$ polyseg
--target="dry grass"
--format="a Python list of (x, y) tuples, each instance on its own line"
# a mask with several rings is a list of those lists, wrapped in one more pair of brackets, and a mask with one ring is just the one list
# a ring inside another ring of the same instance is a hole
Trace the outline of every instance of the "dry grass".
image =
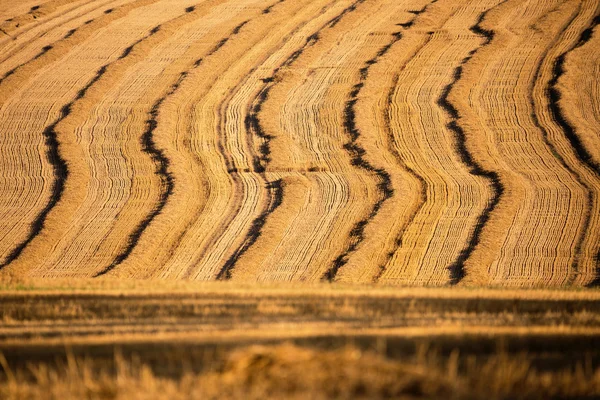
[[(70, 291), (11, 291), (0, 295), (2, 303), (0, 326), (0, 348), (15, 376), (2, 386), (11, 396), (69, 398), (158, 398), (162, 396), (214, 398), (307, 398), (389, 397), (416, 396), (427, 398), (482, 398), (482, 394), (499, 398), (541, 398), (582, 395), (597, 392), (598, 376), (591, 370), (597, 366), (600, 304), (591, 292), (564, 292), (552, 299), (552, 290), (531, 295), (524, 291), (515, 297), (504, 291), (445, 291), (440, 289), (372, 290), (298, 288), (294, 291), (280, 288), (245, 289), (230, 285), (205, 284), (175, 291)], [(111, 360), (116, 345), (124, 356)], [(422, 351), (422, 343), (429, 343), (435, 352)], [(507, 352), (496, 352), (499, 342)], [(51, 362), (66, 358), (64, 365)], [(259, 343), (262, 347), (245, 347)]]
[(500, 353), (485, 361), (468, 360), (459, 366), (457, 352), (445, 359), (424, 350), (413, 358), (402, 360), (387, 359), (374, 352), (363, 352), (351, 346), (332, 351), (321, 351), (284, 344), (275, 346), (255, 346), (239, 349), (231, 353), (221, 365), (209, 371), (198, 373), (188, 371), (179, 376), (161, 376), (154, 373), (150, 365), (116, 355), (113, 368), (100, 369), (88, 360), (71, 358), (63, 364), (32, 364), (25, 370), (10, 371), (3, 362), (6, 372), (0, 384), (0, 396), (4, 399), (190, 399), (242, 399), (289, 398), (338, 399), (356, 398), (483, 399), (574, 398), (592, 398), (600, 395), (600, 371), (581, 367), (571, 370), (543, 372), (531, 367), (526, 356), (511, 356)]

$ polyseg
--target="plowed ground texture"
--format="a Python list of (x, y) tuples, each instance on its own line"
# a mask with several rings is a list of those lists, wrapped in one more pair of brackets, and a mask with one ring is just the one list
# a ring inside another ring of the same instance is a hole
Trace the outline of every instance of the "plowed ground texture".
[(0, 0), (0, 352), (0, 398), (161, 397), (372, 397), (487, 398), (598, 396), (600, 263), (600, 0)]

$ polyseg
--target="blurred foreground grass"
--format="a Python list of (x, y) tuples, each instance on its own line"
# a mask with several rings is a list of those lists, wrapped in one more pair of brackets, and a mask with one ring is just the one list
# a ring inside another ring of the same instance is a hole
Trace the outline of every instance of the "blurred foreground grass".
[(200, 372), (184, 364), (179, 375), (159, 375), (151, 365), (134, 356), (126, 359), (117, 352), (110, 367), (95, 364), (94, 360), (70, 356), (64, 361), (33, 363), (13, 371), (2, 356), (3, 373), (0, 382), (0, 399), (170, 399), (347, 399), (351, 398), (370, 399), (396, 398), (401, 399), (500, 399), (600, 398), (600, 369), (593, 370), (591, 361), (570, 369), (542, 371), (532, 365), (525, 354), (509, 354), (501, 351), (483, 360), (472, 357), (461, 357), (456, 351), (444, 357), (422, 346), (413, 356), (392, 360), (375, 351), (364, 351), (351, 345), (334, 350), (321, 350), (289, 344), (247, 346), (234, 350), (219, 362)]

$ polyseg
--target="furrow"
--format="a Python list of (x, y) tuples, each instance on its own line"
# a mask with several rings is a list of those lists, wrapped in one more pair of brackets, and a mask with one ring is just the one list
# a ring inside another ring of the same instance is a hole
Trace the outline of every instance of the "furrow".
[(282, 3), (286, 0), (278, 0), (277, 2), (271, 5), (270, 5), (264, 9), (262, 11), (263, 14), (269, 14), (277, 4)]
[(261, 234), (261, 231), (269, 215), (282, 204), (284, 192), (282, 182), (282, 180), (275, 180), (277, 181), (267, 182), (266, 186), (268, 193), (267, 197), (269, 202), (258, 217), (254, 219), (248, 233), (244, 240), (243, 244), (236, 250), (223, 266), (216, 277), (217, 280), (229, 280), (232, 276), (232, 271), (237, 261), (258, 239)]
[[(390, 250), (386, 256), (385, 261), (378, 266), (377, 272), (373, 278), (373, 282), (376, 283), (380, 280), (386, 270), (387, 266), (394, 256), (396, 249), (402, 247), (403, 243), (403, 237), (407, 229), (414, 221), (416, 217), (428, 200), (428, 183), (424, 176), (408, 165), (398, 150), (398, 144), (392, 129), (391, 113), (395, 91), (396, 91), (399, 81), (399, 75), (397, 71), (393, 77), (389, 90), (386, 97), (385, 110), (383, 113), (384, 123), (383, 128), (385, 132), (386, 146), (388, 150), (393, 156), (395, 161), (417, 184), (418, 197), (415, 203), (411, 208), (409, 215), (400, 227), (395, 235), (394, 243), (395, 248)], [(411, 57), (399, 65), (399, 69), (403, 70), (410, 61), (414, 59), (429, 42), (432, 36), (428, 35), (428, 39), (415, 49)], [(419, 13), (412, 19), (407, 22), (398, 25), (406, 29), (401, 35), (411, 31), (418, 19)], [(436, 0), (424, 7), (423, 12), (432, 4), (438, 1)]]
[[(364, 170), (375, 175), (378, 181), (377, 186), (380, 195), (367, 216), (358, 222), (351, 231), (348, 240), (349, 244), (342, 254), (336, 257), (332, 265), (322, 276), (322, 280), (331, 282), (335, 280), (340, 268), (347, 264), (349, 258), (357, 249), (363, 241), (365, 228), (377, 215), (383, 204), (395, 194), (390, 173), (384, 168), (374, 166), (368, 159), (367, 151), (358, 142), (361, 134), (356, 122), (356, 105), (359, 100), (359, 96), (368, 78), (371, 67), (387, 54), (390, 50), (402, 37), (402, 32), (394, 32), (390, 42), (381, 47), (373, 58), (367, 60), (359, 71), (359, 82), (354, 86), (349, 94), (349, 98), (345, 105), (344, 114), (344, 130), (351, 140), (343, 146), (351, 158), (351, 162), (354, 167)], [(414, 12), (414, 17), (401, 25), (408, 28), (414, 23), (418, 16), (426, 11), (429, 6), (438, 0), (433, 0), (421, 9)]]
[[(344, 146), (349, 140), (344, 128), (344, 110), (354, 79), (352, 71), (357, 71), (383, 47), (389, 43), (390, 35), (397, 31), (396, 22), (409, 20), (413, 2), (370, 2), (362, 6), (360, 12), (340, 22), (300, 59), (295, 67), (286, 71), (284, 76), (272, 93), (272, 100), (265, 105), (265, 124), (268, 132), (279, 132), (271, 142), (274, 152), (268, 169), (278, 176), (284, 176), (286, 195), (282, 205), (272, 215), (265, 227), (265, 238), (258, 241), (238, 265), (232, 277), (237, 281), (319, 281), (337, 256), (347, 247), (345, 240), (360, 217), (369, 213), (373, 205), (379, 198), (376, 175), (355, 168)], [(374, 165), (382, 165), (399, 180), (394, 164), (378, 137), (378, 127), (365, 117), (375, 112), (368, 102), (372, 97), (372, 88), (368, 79), (365, 86), (370, 92), (362, 91), (360, 102), (356, 107), (361, 136), (359, 140), (362, 147), (369, 150), (369, 161)], [(381, 245), (373, 241), (380, 231), (368, 235), (364, 245), (351, 258), (352, 268), (344, 268), (340, 279), (356, 282), (352, 277), (366, 278), (370, 283), (378, 265), (365, 249), (372, 245), (381, 253)], [(386, 203), (386, 214), (393, 213), (393, 209)], [(384, 214), (380, 210), (378, 218)]]
[(379, 197), (372, 207), (367, 217), (357, 222), (350, 232), (348, 240), (349, 244), (347, 248), (334, 260), (333, 264), (322, 276), (323, 281), (333, 282), (339, 270), (347, 263), (350, 256), (358, 247), (364, 239), (364, 231), (367, 224), (375, 217), (387, 199), (392, 197), (394, 193), (390, 174), (383, 168), (375, 167), (365, 158), (367, 154), (366, 150), (357, 142), (361, 134), (356, 123), (356, 112), (355, 107), (360, 93), (365, 81), (368, 77), (370, 66), (376, 63), (380, 57), (386, 54), (391, 46), (401, 38), (400, 33), (395, 33), (390, 43), (380, 49), (376, 56), (366, 62), (360, 71), (360, 79), (358, 84), (354, 85), (344, 108), (344, 125), (345, 133), (350, 137), (350, 141), (344, 144), (344, 148), (350, 156), (352, 165), (356, 168), (362, 169), (375, 175), (378, 181), (377, 187), (379, 192)]
[(284, 68), (290, 68), (302, 55), (307, 49), (313, 46), (319, 41), (321, 32), (338, 24), (345, 15), (356, 10), (357, 6), (366, 0), (356, 0), (336, 16), (323, 25), (306, 39), (302, 47), (293, 52), (277, 67), (273, 71), (272, 75), (263, 79), (263, 86), (252, 102), (253, 106), (245, 121), (246, 130), (260, 138), (262, 142), (259, 148), (260, 156), (255, 158), (253, 164), (255, 171), (262, 175), (267, 189), (267, 205), (259, 215), (254, 219), (243, 243), (226, 262), (217, 275), (217, 279), (231, 279), (231, 273), (239, 258), (256, 242), (269, 215), (281, 205), (283, 198), (282, 180), (278, 180), (270, 182), (266, 179), (264, 173), (270, 161), (270, 141), (274, 137), (265, 132), (260, 122), (259, 114), (272, 89), (280, 78), (280, 71)]
[[(433, 16), (429, 18), (418, 18), (432, 4), (428, 4), (422, 12), (415, 10), (415, 18), (397, 25), (404, 28), (402, 46), (388, 57), (392, 76), (387, 93), (381, 95), (382, 121), (381, 129), (386, 149), (392, 157), (394, 165), (399, 166), (404, 178), (398, 184), (399, 199), (395, 200), (394, 212), (385, 218), (386, 222), (390, 220), (395, 221), (388, 237), (389, 244), (383, 257), (378, 261), (376, 270), (371, 276), (372, 282), (387, 281), (393, 280), (397, 283), (406, 284), (405, 278), (397, 279), (395, 271), (406, 270), (406, 262), (397, 263), (401, 258), (397, 256), (397, 251), (412, 247), (409, 229), (415, 222), (429, 200), (428, 194), (431, 189), (427, 174), (419, 170), (414, 165), (413, 155), (417, 150), (414, 144), (407, 145), (406, 138), (418, 135), (418, 130), (410, 119), (411, 112), (407, 110), (399, 111), (399, 104), (406, 103), (406, 99), (396, 98), (402, 93), (410, 98), (408, 84), (412, 82), (417, 82), (419, 78), (405, 74), (407, 70), (420, 71), (429, 71), (433, 74), (437, 74), (434, 69), (419, 65), (413, 66), (430, 44), (433, 38), (433, 30), (438, 30), (448, 22), (456, 13), (456, 6), (452, 4), (441, 5), (437, 10), (432, 10)], [(428, 111), (421, 111), (419, 115), (426, 115)], [(415, 248), (406, 252), (417, 253)], [(404, 74), (401, 83), (400, 74)], [(427, 163), (421, 163), (423, 168)], [(379, 226), (383, 223), (380, 218)]]
[[(558, 87), (559, 80), (565, 73), (564, 65), (566, 60), (570, 53), (585, 45), (591, 39), (595, 29), (600, 23), (600, 15), (596, 15), (585, 30), (582, 31), (576, 43), (558, 56), (554, 63), (552, 70), (552, 79), (548, 82), (547, 91), (552, 118), (559, 125), (581, 163), (594, 173), (597, 178), (600, 177), (600, 164), (592, 155), (588, 150), (582, 141), (576, 129), (569, 121), (566, 117), (561, 102), (561, 93)], [(574, 272), (575, 276), (571, 276), (570, 283), (574, 282), (580, 272), (576, 265), (580, 260), (580, 255), (583, 243), (590, 224), (591, 214), (591, 205), (598, 205), (597, 198), (589, 185), (584, 185), (588, 193), (588, 206), (586, 209), (586, 214), (585, 223), (582, 229), (582, 236), (575, 249), (577, 258), (574, 263)], [(592, 287), (596, 287), (600, 286), (600, 248), (596, 254), (596, 277), (586, 285)], [(592, 236), (596, 233), (589, 232)]]
[[(0, 86), (4, 80), (8, 77), (12, 75), (18, 70), (21, 68), (43, 56), (44, 54), (53, 48), (53, 45), (47, 45), (42, 48), (39, 53), (38, 53), (31, 59), (13, 68), (8, 71), (1, 77), (0, 78)], [(65, 36), (64, 39), (67, 39), (70, 35), (69, 36)]]
[[(590, 34), (589, 40), (569, 53), (565, 58), (564, 73), (556, 86), (561, 96), (559, 106), (565, 118), (574, 128), (583, 146), (590, 154), (594, 160), (600, 160), (600, 149), (597, 132), (600, 125), (600, 98), (597, 81), (598, 71), (600, 64), (598, 60), (598, 47), (600, 32), (596, 27)], [(600, 200), (600, 181), (596, 172), (581, 162), (568, 139), (564, 137), (563, 130), (559, 127), (556, 134), (561, 138), (570, 155), (574, 158), (573, 164), (584, 170), (579, 172), (587, 176), (587, 181), (593, 191), (593, 199), (590, 218), (590, 224), (587, 228), (588, 235), (582, 247), (580, 260), (579, 273), (574, 284), (584, 286), (595, 287), (600, 284), (600, 236), (593, 234), (599, 229), (600, 215), (597, 211)], [(591, 3), (595, 8), (592, 15), (598, 14), (598, 4)], [(586, 25), (590, 18), (585, 14)], [(572, 41), (574, 34), (567, 37)]]
[[(548, 130), (541, 122), (536, 109), (536, 101), (534, 94), (536, 86), (540, 84), (541, 71), (547, 58), (552, 48), (556, 46), (558, 40), (573, 23), (579, 14), (574, 12), (572, 16), (565, 24), (563, 28), (551, 45), (546, 50), (535, 68), (535, 77), (530, 86), (530, 102), (533, 111), (531, 117), (537, 129), (541, 130), (544, 143), (550, 149), (553, 156), (557, 159), (561, 166), (571, 174), (579, 186), (585, 189), (586, 193), (586, 203), (583, 210), (582, 223), (579, 236), (573, 248), (573, 252), (574, 256), (571, 265), (571, 271), (565, 283), (570, 286), (574, 284), (577, 278), (581, 273), (580, 266), (583, 248), (587, 233), (592, 222), (592, 214), (593, 205), (597, 203), (595, 197), (593, 188), (578, 171), (570, 166), (565, 158), (560, 154), (560, 150), (552, 143)], [(552, 80), (556, 79), (553, 76)]]
[[(251, 19), (240, 33), (240, 38), (224, 45), (226, 49), (205, 60), (200, 68), (193, 70), (183, 84), (185, 88), (165, 104), (165, 112), (180, 117), (172, 120), (166, 118), (159, 126), (165, 147), (181, 149), (172, 152), (174, 173), (180, 183), (161, 215), (156, 218), (135, 253), (117, 270), (119, 276), (160, 277), (170, 279), (215, 279), (222, 267), (236, 250), (242, 246), (249, 226), (256, 217), (258, 205), (268, 203), (263, 201), (261, 177), (253, 168), (259, 153), (246, 129), (245, 117), (251, 110), (248, 105), (260, 90), (273, 65), (289, 55), (295, 45), (290, 39), (296, 35), (304, 37), (305, 24), (316, 25), (321, 23), (315, 15), (323, 19), (332, 12), (317, 3), (285, 2), (266, 13), (256, 10), (265, 17)], [(163, 231), (165, 224), (169, 224), (168, 232)]]
[(57, 127), (63, 121), (71, 114), (73, 106), (76, 102), (84, 97), (89, 89), (106, 73), (106, 70), (109, 65), (105, 65), (99, 69), (91, 81), (79, 91), (75, 99), (64, 106), (58, 119), (44, 129), (43, 133), (47, 150), (46, 156), (49, 163), (53, 166), (54, 180), (52, 184), (50, 200), (37, 216), (31, 225), (29, 234), (26, 239), (17, 245), (8, 255), (0, 265), (0, 270), (12, 263), (41, 231), (44, 227), (44, 223), (48, 214), (60, 200), (64, 191), (65, 183), (69, 176), (69, 170), (67, 162), (60, 154), (60, 144), (58, 140)]
[[(600, 111), (599, 0), (546, 0), (539, 2), (508, 0), (63, 0), (22, 0), (21, 5), (0, 4), (0, 47), (0, 280), (11, 286), (50, 278), (115, 280), (132, 279), (231, 281), (227, 284), (296, 283), (438, 286), (438, 291), (465, 291), (459, 287), (600, 287), (600, 143), (598, 133)], [(4, 329), (5, 340), (18, 340), (19, 322), (28, 341), (36, 325), (25, 319)], [(68, 322), (53, 331), (49, 319), (40, 326), (48, 342), (57, 343)], [(131, 336), (139, 330), (133, 325), (115, 330)], [(82, 338), (101, 332), (81, 325)], [(139, 334), (153, 334), (140, 319)], [(196, 319), (180, 333), (191, 336)], [(173, 333), (169, 314), (162, 327)]]
[[(51, 186), (49, 201), (39, 213), (31, 224), (30, 231), (26, 238), (13, 249), (0, 264), (0, 270), (15, 260), (43, 228), (47, 215), (61, 199), (66, 180), (69, 174), (68, 166), (66, 160), (60, 155), (59, 143), (56, 130), (57, 126), (70, 115), (74, 103), (83, 98), (91, 86), (97, 82), (105, 73), (106, 69), (109, 65), (105, 65), (99, 69), (93, 79), (85, 86), (80, 90), (75, 99), (64, 106), (61, 110), (58, 119), (44, 129), (43, 134), (47, 148), (46, 157), (53, 168), (54, 179)], [(51, 46), (42, 50), (31, 62), (40, 58), (54, 47)], [(9, 76), (14, 74), (18, 68), (6, 74), (0, 80), (0, 89), (4, 80)]]
[[(270, 160), (270, 154), (271, 152), (269, 143), (272, 137), (264, 131), (260, 121), (259, 116), (264, 103), (268, 98), (277, 69), (271, 77), (263, 78), (264, 85), (251, 102), (244, 123), (246, 132), (249, 137), (253, 135), (257, 136), (262, 142), (259, 148), (259, 155), (253, 155), (253, 164), (254, 172), (261, 176), (267, 190), (267, 201), (259, 215), (253, 220), (249, 230), (241, 245), (237, 248), (221, 268), (216, 277), (217, 280), (227, 280), (231, 279), (233, 269), (238, 260), (258, 239), (269, 215), (280, 205), (283, 199), (283, 184), (282, 180), (269, 181), (265, 174), (265, 170)], [(267, 14), (271, 12), (273, 5), (263, 9), (263, 14)], [(230, 170), (232, 175), (238, 174), (232, 165)]]
[(17, 2), (9, 1), (0, 3), (0, 21), (6, 21), (30, 12), (32, 7), (39, 5), (39, 0), (23, 0), (21, 1)]
[[(264, 173), (264, 168), (260, 164), (260, 158), (268, 158), (268, 144), (261, 148), (262, 157), (258, 156), (250, 145), (247, 154), (252, 160), (252, 172), (260, 176), (267, 190), (267, 202), (259, 215), (252, 221), (248, 232), (240, 244), (215, 274), (215, 280), (231, 279), (231, 271), (235, 263), (260, 236), (261, 229), (265, 222), (268, 214), (278, 206), (282, 195), (281, 181), (269, 182)], [(234, 185), (234, 193), (240, 197), (246, 196), (249, 185), (241, 176), (239, 172), (251, 172), (251, 168), (246, 168), (241, 171), (236, 166), (236, 159), (226, 151), (227, 141), (227, 128), (229, 116), (227, 110), (231, 107), (236, 93), (240, 92), (244, 85), (248, 84), (249, 79), (254, 69), (233, 87), (219, 105), (219, 122), (217, 126), (218, 145), (219, 153), (224, 160), (227, 172)], [(260, 100), (268, 94), (260, 92), (254, 99), (255, 103), (259, 99), (257, 103), (249, 107), (244, 122), (245, 135), (251, 143), (253, 133), (263, 138), (270, 139), (261, 129), (256, 116), (260, 109)], [(228, 228), (234, 221), (244, 204), (238, 203), (233, 212), (229, 213), (225, 224)], [(271, 14), (275, 6), (285, 2), (281, 0), (268, 6), (261, 11), (262, 15)], [(182, 278), (190, 278), (194, 269), (189, 266)], [(216, 245), (220, 238), (214, 238), (211, 244)], [(235, 119), (239, 120), (242, 116), (238, 114)], [(255, 131), (251, 132), (253, 127)]]
[[(177, 93), (190, 71), (201, 66), (205, 57), (210, 57), (222, 48), (231, 38), (239, 33), (243, 26), (247, 24), (248, 19), (234, 28), (232, 32), (224, 38), (218, 41), (216, 45), (206, 54), (206, 56), (195, 61), (191, 68), (180, 73), (178, 79), (171, 87), (165, 95), (157, 100), (152, 106), (147, 123), (147, 127), (141, 138), (142, 147), (143, 151), (147, 153), (156, 164), (156, 169), (155, 173), (160, 177), (161, 183), (161, 189), (157, 204), (152, 210), (138, 225), (129, 237), (127, 245), (123, 251), (117, 255), (112, 263), (107, 267), (93, 276), (98, 277), (106, 274), (125, 261), (129, 256), (152, 221), (162, 212), (174, 190), (175, 186), (175, 180), (174, 176), (170, 170), (170, 161), (163, 150), (157, 147), (154, 137), (157, 126), (162, 105), (171, 97)], [(185, 12), (193, 12), (195, 8), (189, 7)]]
[(556, 59), (553, 69), (553, 76), (548, 85), (548, 92), (550, 99), (550, 105), (555, 121), (560, 125), (569, 141), (580, 159), (590, 170), (594, 171), (596, 175), (600, 176), (600, 163), (596, 161), (583, 144), (575, 129), (566, 118), (560, 104), (561, 94), (557, 86), (559, 80), (564, 73), (564, 63), (569, 53), (584, 45), (592, 36), (593, 31), (600, 23), (600, 15), (597, 15), (590, 24), (581, 34), (576, 44), (568, 50), (564, 52)]
[[(85, 198), (72, 218), (70, 226), (43, 267), (46, 275), (53, 275), (62, 270), (71, 275), (100, 276), (122, 264), (139, 245), (140, 236), (146, 235), (147, 223), (156, 219), (172, 194), (176, 178), (173, 174), (171, 149), (163, 142), (161, 122), (170, 117), (163, 109), (166, 102), (170, 102), (174, 92), (178, 92), (191, 67), (198, 62), (198, 54), (206, 54), (219, 49), (220, 29), (224, 22), (227, 29), (232, 29), (241, 19), (239, 11), (253, 4), (252, 0), (232, 6), (231, 2), (223, 0), (211, 0), (187, 7), (184, 3), (179, 10), (185, 13), (171, 23), (163, 24), (151, 44), (145, 41), (141, 49), (135, 45), (123, 51), (135, 59), (116, 84), (110, 87), (93, 109), (82, 128), (82, 141), (89, 149), (88, 161), (90, 172), (90, 181)], [(149, 134), (155, 147), (161, 151), (167, 163), (163, 164), (156, 154), (147, 153)], [(75, 267), (85, 263), (86, 269)]]
[(454, 70), (471, 51), (481, 45), (480, 37), (469, 31), (468, 27), (476, 23), (482, 11), (495, 5), (496, 1), (480, 1), (468, 4), (458, 1), (449, 1), (433, 6), (421, 21), (416, 21), (405, 34), (405, 38), (394, 53), (399, 60), (394, 72), (394, 85), (385, 100), (387, 112), (384, 125), (389, 127), (387, 144), (405, 176), (405, 187), (397, 187), (404, 200), (397, 203), (397, 222), (389, 240), (393, 243), (383, 265), (372, 275), (379, 283), (399, 285), (413, 284), (438, 286), (448, 284), (449, 274), (446, 267), (457, 257), (475, 225), (477, 216), (484, 208), (487, 195), (486, 182), (480, 177), (472, 175), (457, 153), (455, 135), (447, 126), (451, 118), (437, 102), (454, 78)]
[[(54, 267), (48, 264), (51, 260), (52, 251), (47, 247), (56, 245), (60, 240), (64, 231), (77, 206), (86, 195), (80, 191), (86, 190), (88, 180), (87, 173), (88, 169), (83, 158), (76, 157), (81, 151), (73, 132), (78, 129), (78, 121), (88, 113), (95, 103), (101, 99), (107, 89), (113, 86), (126, 71), (128, 67), (143, 58), (145, 52), (169, 36), (162, 31), (168, 31), (171, 26), (178, 26), (185, 22), (185, 17), (172, 11), (176, 16), (167, 22), (150, 29), (144, 37), (125, 49), (113, 60), (101, 67), (87, 85), (79, 91), (76, 97), (56, 123), (50, 126), (56, 138), (59, 142), (61, 156), (66, 163), (69, 179), (65, 179), (59, 175), (57, 187), (62, 191), (54, 193), (50, 208), (38, 219), (42, 221), (37, 227), (44, 228), (31, 233), (24, 246), (19, 246), (20, 257), (13, 258), (9, 274), (25, 272), (39, 274), (45, 274)], [(26, 248), (31, 248), (26, 257), (24, 252)], [(51, 227), (46, 222), (52, 217)], [(40, 257), (44, 257), (44, 262), (38, 261)]]
[[(44, 227), (44, 222), (47, 216), (54, 207), (61, 199), (64, 189), (66, 180), (69, 178), (69, 170), (67, 162), (60, 154), (60, 144), (58, 139), (57, 128), (61, 123), (70, 116), (75, 103), (85, 97), (88, 90), (102, 78), (106, 74), (107, 69), (111, 67), (112, 63), (108, 63), (100, 68), (90, 82), (79, 91), (75, 99), (62, 108), (60, 117), (50, 125), (45, 128), (43, 133), (45, 138), (45, 142), (48, 148), (46, 155), (48, 160), (53, 166), (55, 179), (52, 186), (50, 200), (38, 215), (31, 225), (31, 229), (27, 238), (22, 242), (7, 256), (5, 261), (0, 266), (1, 269), (13, 262), (40, 232)], [(132, 49), (138, 44), (142, 42), (158, 32), (159, 27), (155, 27), (148, 35), (141, 39), (135, 44), (125, 50), (121, 56), (115, 62), (121, 60), (128, 56)]]
[[(462, 60), (461, 64), (454, 71), (454, 80), (447, 85), (438, 101), (438, 103), (452, 119), (447, 126), (455, 135), (457, 153), (472, 175), (483, 177), (488, 181), (492, 189), (492, 197), (478, 219), (467, 245), (462, 249), (458, 257), (448, 268), (450, 272), (450, 284), (454, 285), (460, 282), (465, 276), (464, 264), (480, 241), (480, 235), (491, 214), (499, 202), (504, 191), (504, 187), (497, 172), (486, 169), (473, 158), (467, 147), (467, 141), (464, 130), (459, 124), (460, 115), (458, 111), (448, 98), (455, 84), (461, 79), (463, 68), (480, 49), (490, 44), (494, 37), (494, 31), (483, 28), (481, 24), (489, 12), (495, 8), (495, 6), (481, 13), (476, 24), (469, 28), (472, 32), (484, 38), (483, 44)], [(503, 0), (496, 7), (508, 1)]]
[[(59, 106), (62, 99), (58, 100), (59, 109), (54, 111), (55, 104), (49, 104), (46, 110), (39, 112), (47, 119), (55, 118), (54, 122), (43, 127), (44, 118), (33, 121), (24, 128), (17, 125), (18, 121), (10, 121), (13, 110), (16, 106), (19, 113), (26, 113), (29, 107), (6, 101), (11, 97), (28, 97), (27, 93), (23, 88), (30, 75), (38, 74), (41, 80), (45, 77), (40, 72), (71, 50), (76, 45), (110, 23), (126, 16), (128, 12), (154, 1), (143, 0), (117, 9), (109, 16), (99, 18), (95, 23), (90, 23), (77, 35), (73, 35), (67, 42), (46, 51), (24, 68), (18, 70), (0, 83), (0, 97), (3, 104), (2, 108), (4, 121), (2, 130), (4, 131), (2, 146), (15, 146), (16, 138), (11, 130), (19, 130), (17, 153), (13, 149), (2, 162), (4, 169), (13, 171), (10, 176), (3, 176), (4, 193), (2, 202), (7, 210), (11, 210), (12, 205), (17, 200), (22, 208), (28, 208), (27, 212), (3, 216), (4, 228), (0, 237), (3, 249), (2, 266), (6, 265), (14, 260), (40, 231), (44, 224), (49, 212), (56, 204), (62, 192), (67, 169), (63, 159), (58, 150), (54, 123), (58, 120), (63, 120), (70, 100), (78, 96), (75, 88), (67, 88), (73, 95), (63, 97), (65, 106)], [(45, 167), (44, 158), (51, 172), (46, 180), (45, 174), (34, 170), (22, 171), (29, 162), (24, 162), (21, 158), (29, 154), (30, 148), (29, 140), (23, 140), (32, 128), (31, 135), (40, 136), (46, 142), (35, 145), (40, 152), (40, 163)], [(30, 176), (40, 174), (43, 179), (40, 185), (22, 183), (20, 176)], [(35, 98), (23, 104), (35, 104)], [(28, 196), (24, 198), (23, 191), (28, 192)], [(52, 92), (45, 92), (45, 97)], [(41, 185), (42, 190), (35, 189)], [(43, 201), (42, 205), (35, 204)]]
[[(577, 257), (577, 246), (585, 220), (585, 209), (589, 200), (588, 191), (571, 172), (576, 171), (589, 183), (589, 178), (568, 153), (567, 146), (555, 140), (559, 135), (546, 109), (543, 83), (551, 76), (549, 63), (580, 22), (572, 23), (583, 19), (580, 11), (582, 2), (551, 1), (533, 9), (522, 3), (510, 2), (480, 22), (479, 28), (495, 31), (494, 39), (485, 50), (480, 49), (464, 69), (462, 77), (450, 94), (450, 100), (461, 113), (460, 123), (468, 140), (469, 149), (480, 165), (495, 172), (501, 180), (503, 191), (486, 224), (479, 229), (479, 240), (464, 264), (467, 274), (464, 284), (479, 285), (527, 286), (540, 285), (564, 286), (574, 278), (573, 267)], [(548, 138), (554, 146), (548, 146)]]

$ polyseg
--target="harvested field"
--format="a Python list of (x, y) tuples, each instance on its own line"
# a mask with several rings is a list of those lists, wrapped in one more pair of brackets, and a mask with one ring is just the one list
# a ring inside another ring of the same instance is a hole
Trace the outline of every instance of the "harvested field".
[(0, 273), (11, 278), (88, 278), (101, 276), (246, 282), (329, 281), (391, 285), (549, 287), (596, 285), (600, 250), (598, 58), (598, 17), (598, 1), (401, 0), (305, 1), (148, 0), (86, 1), (51, 0), (29, 8), (5, 5), (0, 48), (0, 122), (2, 155), (0, 169)]
[[(600, 0), (0, 0), (0, 354), (0, 396), (88, 396), (60, 386), (60, 381), (93, 374), (96, 384), (118, 397), (114, 379), (115, 345), (131, 362), (133, 385), (143, 385), (145, 372), (155, 387), (181, 372), (171, 361), (187, 356), (196, 378), (225, 385), (231, 398), (250, 390), (258, 398), (270, 392), (275, 396), (375, 397), (416, 395), (381, 382), (365, 392), (323, 391), (323, 379), (312, 381), (312, 391), (272, 392), (275, 382), (250, 388), (227, 384), (215, 369), (242, 347), (263, 344), (274, 366), (286, 360), (285, 351), (305, 360), (322, 356), (318, 369), (359, 350), (384, 371), (411, 371), (423, 387), (431, 387), (419, 349), (429, 342), (445, 367), (433, 368), (442, 383), (421, 397), (479, 398), (483, 380), (473, 379), (471, 356), (490, 366), (488, 379), (505, 379), (508, 386), (496, 387), (497, 398), (516, 398), (514, 388), (556, 396), (599, 396), (597, 373), (600, 324), (600, 10)], [(510, 378), (503, 371), (522, 354), (532, 371)], [(30, 362), (51, 373), (32, 387)], [(180, 380), (171, 390), (189, 393)], [(563, 381), (553, 393), (546, 382)]]

